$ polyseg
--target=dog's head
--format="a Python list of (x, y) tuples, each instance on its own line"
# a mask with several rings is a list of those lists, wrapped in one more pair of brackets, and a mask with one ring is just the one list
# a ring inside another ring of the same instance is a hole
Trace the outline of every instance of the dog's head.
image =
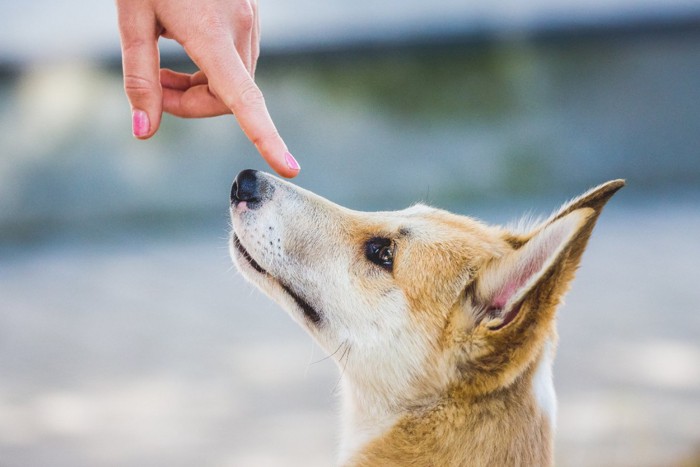
[(571, 202), (546, 221), (523, 233), (486, 225), (471, 218), (420, 205), (402, 211), (369, 213), (349, 210), (273, 176), (248, 169), (237, 176), (231, 192), (232, 255), (242, 274), (279, 303), (337, 360), (350, 384), (390, 404), (403, 404), (455, 386), (480, 394), (507, 385), (534, 363), (548, 340), (554, 338), (554, 311), (575, 272), (592, 229), (603, 205), (625, 182), (613, 180), (594, 189)]

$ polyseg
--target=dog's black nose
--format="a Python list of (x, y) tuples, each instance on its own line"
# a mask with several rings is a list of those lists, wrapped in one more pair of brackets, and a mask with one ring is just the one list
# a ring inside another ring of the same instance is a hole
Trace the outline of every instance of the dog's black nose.
[(255, 202), (260, 201), (262, 195), (261, 188), (261, 184), (256, 170), (248, 169), (240, 172), (234, 180), (231, 190), (231, 202), (235, 203), (243, 201), (250, 202)]

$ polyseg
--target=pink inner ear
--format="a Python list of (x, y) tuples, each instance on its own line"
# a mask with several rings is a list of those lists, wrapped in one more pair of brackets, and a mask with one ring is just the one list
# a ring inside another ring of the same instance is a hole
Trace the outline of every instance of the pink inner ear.
[[(517, 293), (520, 288), (524, 286), (531, 276), (537, 272), (539, 268), (544, 262), (545, 257), (540, 260), (531, 261), (524, 264), (523, 267), (515, 276), (508, 279), (493, 299), (489, 308), (490, 312), (503, 310), (510, 299)], [(502, 316), (502, 324), (492, 329), (497, 330), (502, 328), (514, 320), (520, 309), (519, 305), (511, 309), (507, 314)], [(530, 259), (537, 259), (537, 255)]]
[[(518, 258), (506, 274), (500, 287), (491, 302), (491, 309), (503, 309), (511, 298), (537, 274), (565, 240), (575, 226), (572, 222), (568, 222), (566, 217), (545, 228), (525, 245)], [(568, 217), (572, 221), (576, 219)]]
[(517, 288), (517, 284), (513, 281), (506, 284), (504, 288), (496, 295), (492, 301), (491, 307), (495, 309), (503, 309), (510, 298), (516, 292)]
[(516, 292), (528, 282), (528, 280), (540, 270), (548, 258), (549, 251), (542, 249), (537, 249), (533, 252), (529, 252), (532, 254), (525, 255), (515, 274), (508, 279), (495, 296), (492, 301), (491, 307), (495, 309), (503, 309), (507, 303)]

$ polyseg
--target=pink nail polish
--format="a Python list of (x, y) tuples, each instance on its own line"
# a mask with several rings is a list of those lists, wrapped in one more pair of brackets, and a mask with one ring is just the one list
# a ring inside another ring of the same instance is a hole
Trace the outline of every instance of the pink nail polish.
[(288, 167), (291, 169), (296, 171), (300, 170), (300, 165), (292, 155), (291, 153), (287, 152), (285, 152), (285, 161)]
[(139, 110), (134, 110), (132, 114), (132, 132), (135, 137), (142, 137), (147, 135), (150, 129), (150, 122), (148, 116), (145, 111)]

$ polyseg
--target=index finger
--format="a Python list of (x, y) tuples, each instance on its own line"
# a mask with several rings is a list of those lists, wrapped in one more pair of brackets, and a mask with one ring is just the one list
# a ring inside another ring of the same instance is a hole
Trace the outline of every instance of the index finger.
[(217, 96), (235, 115), (243, 131), (273, 170), (285, 177), (291, 178), (297, 175), (300, 169), (299, 165), (289, 152), (286, 145), (279, 134), (270, 116), (262, 93), (249, 74), (238, 54), (232, 37), (224, 33), (211, 33), (201, 35), (183, 45), (188, 54), (206, 75), (211, 89)]

